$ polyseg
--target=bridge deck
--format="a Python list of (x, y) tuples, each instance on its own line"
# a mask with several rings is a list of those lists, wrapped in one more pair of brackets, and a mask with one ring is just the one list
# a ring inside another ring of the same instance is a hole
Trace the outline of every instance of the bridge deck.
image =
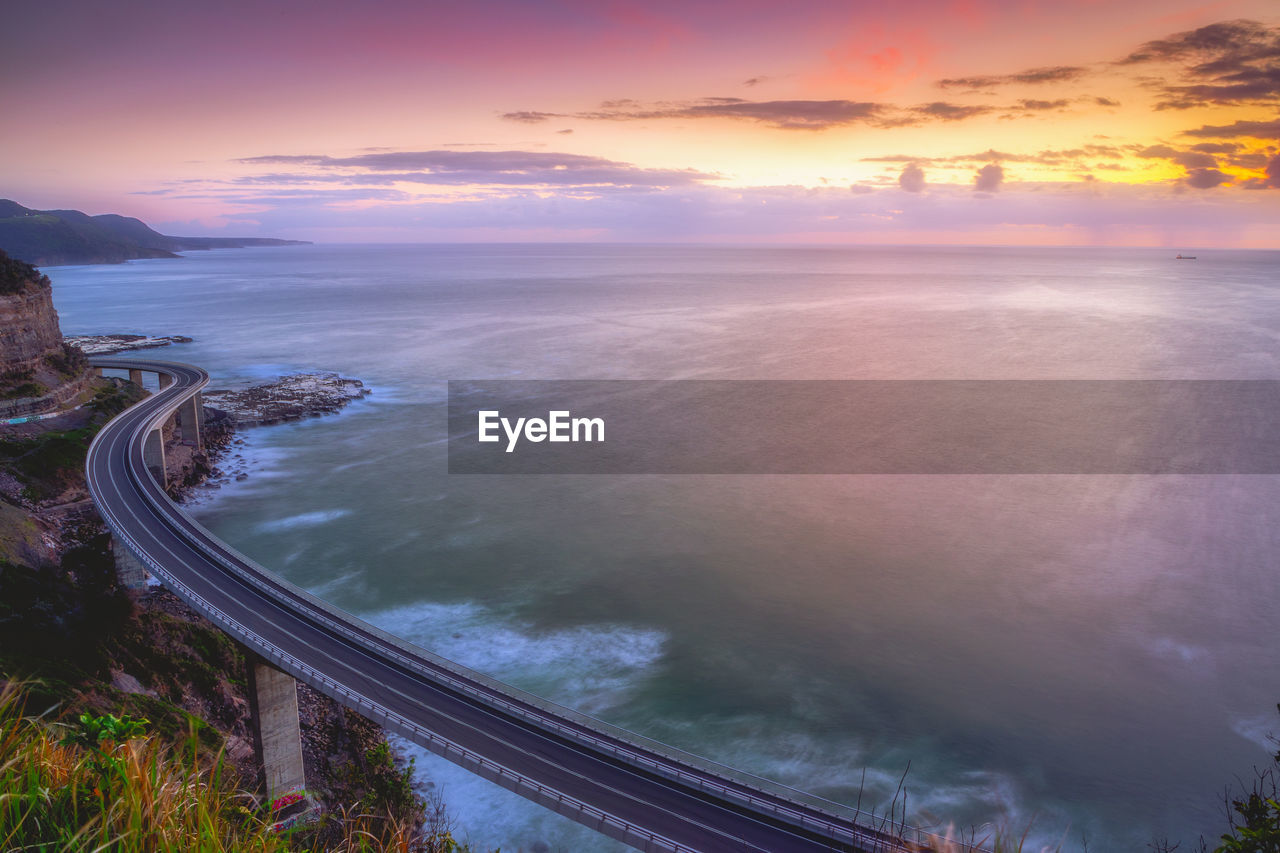
[(705, 762), (533, 697), (396, 639), (292, 586), (217, 539), (178, 508), (148, 473), (144, 459), (145, 436), (209, 381), (200, 368), (169, 362), (98, 357), (92, 364), (111, 369), (139, 369), (173, 377), (172, 384), (118, 416), (100, 432), (90, 449), (87, 468), (91, 496), (112, 531), (167, 586), (242, 643), (287, 672), (399, 734), (479, 774), (575, 820), (643, 850), (686, 851), (893, 851), (920, 849), (892, 835), (867, 828), (832, 803), (830, 810), (798, 793)]

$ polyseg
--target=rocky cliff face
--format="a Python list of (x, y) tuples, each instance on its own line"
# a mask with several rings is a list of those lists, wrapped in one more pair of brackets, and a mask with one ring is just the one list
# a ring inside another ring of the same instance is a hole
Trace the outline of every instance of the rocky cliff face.
[(87, 383), (87, 362), (80, 351), (64, 345), (52, 299), (50, 281), (35, 268), (0, 251), (0, 417), (24, 415), (48, 410), (67, 401), (83, 390)]

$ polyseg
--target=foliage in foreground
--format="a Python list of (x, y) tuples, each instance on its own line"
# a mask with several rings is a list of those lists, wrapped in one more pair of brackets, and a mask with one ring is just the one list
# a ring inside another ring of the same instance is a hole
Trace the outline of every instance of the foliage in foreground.
[[(0, 850), (71, 851), (109, 849), (120, 853), (274, 851), (323, 849), (349, 853), (386, 850), (444, 853), (461, 850), (448, 832), (439, 809), (425, 836), (414, 821), (381, 816), (354, 807), (341, 815), (322, 818), (320, 825), (279, 832), (280, 816), (249, 793), (237, 789), (224, 774), (221, 755), (210, 755), (194, 734), (176, 747), (146, 732), (147, 721), (126, 717), (83, 715), (69, 725), (23, 715), (24, 690), (11, 681), (0, 686)], [(330, 828), (321, 843), (319, 829)]]
[(1228, 805), (1228, 819), (1230, 823), (1230, 832), (1221, 836), (1222, 845), (1214, 853), (1280, 853), (1280, 749), (1274, 754), (1272, 767), (1256, 771), (1252, 789), (1238, 796), (1229, 794), (1225, 797)]

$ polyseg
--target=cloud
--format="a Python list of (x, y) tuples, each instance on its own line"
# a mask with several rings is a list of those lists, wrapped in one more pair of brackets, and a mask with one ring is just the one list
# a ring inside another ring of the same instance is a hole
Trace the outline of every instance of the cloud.
[(879, 103), (842, 100), (781, 100), (753, 101), (739, 98), (709, 97), (696, 102), (646, 107), (630, 102), (608, 102), (603, 110), (577, 114), (578, 118), (597, 120), (628, 121), (632, 120), (724, 118), (749, 120), (780, 129), (793, 130), (818, 130), (857, 123), (874, 123), (885, 111), (885, 106)]
[(1048, 110), (1061, 109), (1069, 105), (1070, 101), (1067, 99), (1048, 100), (1026, 99), (1022, 99), (1018, 102), (1021, 109), (1029, 111), (1043, 111)]
[[(672, 119), (722, 118), (750, 120), (780, 129), (793, 130), (819, 130), (856, 123), (874, 123), (886, 111), (886, 106), (878, 103), (841, 100), (779, 100), (755, 101), (732, 97), (707, 97), (695, 101), (646, 105), (632, 99), (607, 100), (598, 109), (569, 114), (525, 110), (503, 113), (502, 119), (523, 123), (540, 123), (555, 118), (600, 121), (626, 121)], [(753, 78), (744, 85), (753, 86), (767, 78)]]
[(868, 102), (856, 102), (844, 100), (783, 100), (752, 102), (735, 99), (720, 99), (715, 102), (692, 105), (676, 111), (676, 117), (726, 117), (752, 119), (776, 128), (789, 129), (818, 129), (872, 120), (884, 112), (884, 105)]
[(1213, 154), (1231, 154), (1239, 151), (1241, 147), (1238, 143), (1227, 142), (1221, 143), (1199, 143), (1191, 146), (1191, 150), (1196, 151)]
[(935, 85), (945, 89), (963, 89), (970, 90), (989, 89), (1004, 85), (1025, 84), (1035, 85), (1066, 82), (1078, 79), (1088, 72), (1086, 68), (1078, 66), (1055, 66), (1029, 69), (1018, 73), (1005, 75), (960, 77), (938, 80)]
[(1276, 155), (1266, 164), (1266, 178), (1262, 185), (1267, 187), (1280, 189), (1280, 155)]
[(918, 164), (912, 163), (905, 167), (899, 177), (899, 185), (903, 190), (913, 193), (918, 193), (924, 190), (926, 184), (924, 172)]
[(896, 154), (860, 158), (864, 162), (911, 163), (922, 165), (1022, 162), (1052, 165), (1073, 164), (1084, 158), (1119, 159), (1127, 155), (1124, 150), (1116, 146), (1096, 145), (1086, 145), (1078, 148), (1068, 149), (1049, 149), (1029, 154), (1022, 154), (989, 149), (982, 152), (931, 158)]
[(1187, 185), (1197, 189), (1209, 189), (1229, 181), (1231, 177), (1216, 169), (1208, 168), (1189, 169), (1184, 181)]
[(934, 102), (915, 107), (914, 112), (923, 116), (944, 121), (957, 121), (992, 112), (996, 109), (990, 106), (972, 105), (961, 105), (944, 102)]
[(1184, 131), (1182, 135), (1203, 138), (1238, 138), (1242, 137), (1271, 138), (1280, 137), (1280, 119), (1269, 121), (1261, 121), (1239, 120), (1229, 125), (1206, 125), (1196, 129)]
[(644, 193), (562, 194), (519, 189), (489, 195), (365, 205), (333, 205), (318, 201), (251, 211), (261, 233), (330, 241), (371, 240), (455, 241), (464, 240), (731, 241), (749, 243), (796, 240), (869, 243), (1048, 242), (1103, 244), (1120, 241), (1172, 246), (1219, 242), (1225, 245), (1271, 245), (1280, 221), (1280, 211), (1265, 192), (1241, 193), (1235, 205), (1201, 204), (1187, 191), (1180, 199), (1170, 185), (1144, 186), (1099, 182), (1086, 188), (1078, 182), (1016, 186), (1039, 191), (1022, 193), (1005, 186), (1000, 193), (977, 199), (969, 186), (930, 183), (927, 194), (910, 194), (897, 190), (858, 193), (843, 185), (814, 189), (803, 187), (728, 187), (705, 184)]
[(885, 103), (841, 100), (776, 100), (758, 101), (732, 97), (709, 97), (691, 102), (644, 105), (633, 100), (607, 101), (598, 109), (570, 114), (524, 111), (503, 113), (503, 119), (524, 123), (541, 123), (554, 118), (599, 121), (622, 121), (721, 118), (747, 120), (778, 129), (819, 131), (856, 124), (885, 128), (916, 125), (932, 121), (954, 122), (1001, 111), (1023, 113), (1066, 108), (1071, 102), (1067, 99), (1045, 100), (1023, 99), (1011, 105), (1001, 106), (956, 103), (939, 101), (904, 108)]
[(533, 124), (545, 122), (553, 118), (559, 118), (564, 116), (559, 114), (535, 111), (516, 111), (502, 114), (503, 119), (516, 122)]
[(1161, 81), (1154, 84), (1165, 100), (1157, 104), (1157, 109), (1180, 109), (1219, 104), (1271, 103), (1280, 95), (1280, 27), (1270, 26), (1251, 20), (1234, 20), (1215, 23), (1147, 43), (1116, 64), (1123, 65), (1168, 64), (1181, 68), (1178, 82)]
[(683, 186), (717, 178), (713, 174), (692, 170), (647, 169), (599, 157), (551, 152), (430, 150), (426, 151), (389, 151), (346, 157), (333, 157), (325, 155), (269, 155), (242, 159), (238, 162), (254, 165), (287, 165), (312, 167), (309, 171), (247, 177), (244, 182), (261, 184), (323, 182), (384, 185), (399, 182), (456, 186), (475, 185), (519, 186), (580, 186), (655, 187)]
[(1213, 72), (1233, 67), (1233, 63), (1242, 60), (1280, 57), (1280, 47), (1277, 43), (1277, 31), (1256, 21), (1241, 19), (1215, 23), (1160, 39), (1147, 42), (1119, 63), (1125, 65), (1162, 61), (1197, 62), (1196, 69)]
[(1211, 153), (1200, 150), (1178, 150), (1166, 144), (1158, 144), (1143, 148), (1135, 152), (1136, 156), (1145, 159), (1165, 159), (1175, 163), (1187, 169), (1212, 169), (1218, 165), (1216, 159)]
[(974, 189), (976, 192), (991, 193), (998, 192), (1004, 179), (1004, 172), (1002, 166), (996, 163), (991, 163), (980, 168), (975, 177)]
[(1101, 96), (1095, 96), (1093, 100), (1096, 105), (1107, 107), (1115, 107), (1120, 106), (1120, 102), (1113, 99)]

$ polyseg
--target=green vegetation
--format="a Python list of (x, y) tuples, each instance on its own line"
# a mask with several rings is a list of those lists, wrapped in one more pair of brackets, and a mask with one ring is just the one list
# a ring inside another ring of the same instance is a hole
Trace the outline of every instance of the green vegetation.
[[(247, 750), (246, 660), (240, 647), (210, 624), (192, 617), (173, 597), (158, 592), (139, 598), (118, 586), (109, 535), (95, 518), (59, 515), (60, 560), (52, 561), (41, 527), (49, 521), (0, 500), (0, 850), (79, 851), (370, 851), (393, 850), (460, 853), (439, 800), (426, 804), (411, 787), (412, 768), (399, 768), (376, 726), (339, 708), (340, 732), (360, 729), (360, 738), (324, 748), (319, 793), (262, 800), (257, 768)], [(83, 499), (83, 467), (87, 446), (102, 424), (136, 400), (140, 391), (127, 384), (104, 387), (70, 427), (0, 440), (0, 472), (19, 482), (25, 500), (51, 505)], [(24, 708), (45, 712), (29, 718)]]
[[(1273, 756), (1273, 766), (1256, 771), (1251, 790), (1245, 792), (1241, 795), (1228, 795), (1230, 831), (1220, 837), (1222, 842), (1215, 853), (1280, 853), (1280, 748)], [(1280, 745), (1280, 741), (1273, 737), (1273, 741)]]
[(32, 284), (45, 287), (51, 286), (47, 277), (42, 274), (32, 265), (9, 255), (0, 248), (0, 295), (18, 293)]
[(51, 499), (82, 480), (82, 471), (88, 446), (102, 425), (137, 400), (140, 393), (135, 387), (105, 387), (98, 391), (89, 406), (92, 415), (88, 424), (78, 429), (45, 432), (36, 437), (0, 439), (0, 470), (11, 474), (23, 485), (23, 497), (35, 503)]
[(64, 342), (60, 351), (45, 356), (45, 363), (58, 374), (61, 379), (68, 381), (78, 378), (89, 366), (88, 358), (80, 349)]
[(176, 745), (147, 733), (148, 721), (125, 716), (82, 714), (70, 725), (24, 715), (24, 688), (10, 681), (0, 687), (0, 849), (52, 851), (111, 850), (119, 853), (272, 851), (327, 850), (349, 853), (360, 851), (409, 850), (444, 853), (462, 850), (447, 832), (421, 839), (415, 824), (366, 810), (341, 816), (338, 835), (321, 839), (315, 826), (302, 819), (294, 829), (282, 816), (289, 809), (307, 805), (303, 797), (285, 797), (267, 805), (232, 784), (220, 753), (210, 753), (194, 734)]

